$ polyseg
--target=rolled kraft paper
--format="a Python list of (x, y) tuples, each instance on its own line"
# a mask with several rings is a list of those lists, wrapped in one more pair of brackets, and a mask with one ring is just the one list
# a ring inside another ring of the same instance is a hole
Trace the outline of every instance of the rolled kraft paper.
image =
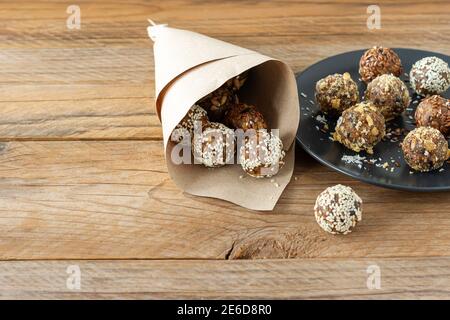
[[(295, 137), (299, 121), (299, 102), (295, 78), (292, 71), (285, 63), (249, 50), (195, 33), (163, 26), (154, 26), (148, 28), (149, 36), (154, 40), (156, 107), (161, 119), (168, 172), (178, 187), (190, 194), (223, 199), (253, 210), (272, 210), (291, 178), (294, 169)], [(230, 165), (214, 169), (209, 169), (197, 164), (174, 164), (170, 158), (174, 143), (170, 141), (171, 132), (195, 103), (230, 79), (251, 68), (248, 79), (238, 93), (241, 101), (258, 106), (271, 129), (279, 129), (279, 135), (286, 151), (285, 164), (274, 178), (258, 179), (246, 175), (239, 164)], [(274, 179), (276, 183), (270, 182)]]

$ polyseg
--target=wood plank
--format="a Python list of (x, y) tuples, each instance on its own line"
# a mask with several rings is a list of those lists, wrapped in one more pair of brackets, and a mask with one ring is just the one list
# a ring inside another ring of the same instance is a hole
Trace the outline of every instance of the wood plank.
[(156, 21), (167, 22), (176, 27), (190, 29), (249, 48), (285, 61), (297, 72), (314, 62), (330, 55), (379, 44), (395, 47), (414, 47), (450, 53), (450, 35), (448, 28), (450, 4), (447, 0), (423, 3), (411, 1), (388, 1), (382, 4), (382, 30), (368, 32), (366, 26), (366, 5), (353, 1), (338, 3), (321, 2), (239, 3), (239, 11), (234, 3), (178, 1), (165, 2), (164, 6), (157, 6), (148, 1), (112, 2), (77, 1), (82, 11), (82, 30), (68, 30), (65, 25), (67, 3), (45, 1), (39, 3), (24, 0), (0, 4), (0, 131), (0, 140), (31, 139), (161, 139), (161, 132), (154, 112), (153, 59), (151, 43), (146, 34), (147, 18), (151, 17)]
[[(0, 262), (0, 299), (109, 299), (113, 298), (130, 299), (160, 299), (169, 298), (186, 299), (221, 298), (244, 299), (254, 298), (311, 299), (446, 299), (450, 294), (450, 257), (436, 258), (394, 259), (307, 259), (243, 261), (156, 261), (54, 261)], [(80, 288), (67, 287), (68, 272), (68, 266), (80, 268)], [(371, 274), (378, 266), (380, 273), (380, 288), (376, 289), (369, 278), (368, 267)]]
[[(382, 189), (361, 183), (325, 168), (301, 152), (297, 156), (295, 176), (273, 212), (258, 212), (247, 210), (223, 201), (192, 196), (181, 193), (168, 176), (160, 141), (57, 141), (51, 142), (32, 141), (2, 143), (0, 154), (0, 260), (29, 259), (233, 259), (281, 258), (294, 257), (409, 257), (450, 256), (450, 236), (449, 199), (447, 193), (412, 193)], [(326, 234), (316, 224), (312, 210), (317, 195), (328, 186), (337, 183), (347, 184), (353, 187), (364, 200), (363, 221), (353, 234), (341, 237)]]

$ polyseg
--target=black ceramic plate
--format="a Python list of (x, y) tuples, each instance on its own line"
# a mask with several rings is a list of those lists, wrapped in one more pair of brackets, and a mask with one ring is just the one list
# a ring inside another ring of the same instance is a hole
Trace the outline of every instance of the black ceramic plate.
[[(323, 60), (311, 66), (296, 76), (299, 94), (301, 109), (300, 125), (297, 134), (297, 139), (300, 144), (309, 154), (322, 163), (340, 172), (362, 181), (384, 187), (414, 191), (439, 191), (450, 190), (450, 165), (447, 161), (442, 169), (426, 173), (420, 173), (412, 170), (405, 162), (399, 145), (405, 135), (393, 136), (378, 144), (374, 149), (374, 155), (369, 155), (363, 152), (359, 154), (360, 159), (355, 158), (358, 154), (331, 140), (331, 134), (334, 130), (336, 119), (329, 118), (321, 114), (314, 100), (314, 93), (315, 83), (320, 79), (330, 74), (349, 72), (358, 85), (361, 97), (366, 87), (365, 83), (359, 80), (358, 67), (360, 58), (365, 50), (360, 50), (341, 54)], [(405, 72), (401, 78), (409, 88), (408, 74), (413, 63), (426, 56), (436, 56), (449, 63), (449, 56), (437, 53), (412, 49), (394, 49), (401, 59)], [(414, 121), (414, 111), (421, 98), (410, 91), (412, 100), (411, 104), (402, 117), (388, 123), (387, 127), (391, 130), (404, 128), (409, 131), (415, 128)], [(449, 99), (449, 89), (443, 96)], [(326, 130), (325, 122), (328, 126), (329, 130)]]

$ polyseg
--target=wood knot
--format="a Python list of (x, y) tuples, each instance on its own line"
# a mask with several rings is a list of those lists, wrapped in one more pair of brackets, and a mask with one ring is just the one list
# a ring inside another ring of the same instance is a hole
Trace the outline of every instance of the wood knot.
[(278, 259), (315, 257), (320, 256), (321, 252), (327, 248), (327, 236), (313, 230), (304, 229), (293, 231), (279, 231), (261, 229), (261, 231), (249, 238), (235, 243), (233, 248), (228, 256), (229, 259)]

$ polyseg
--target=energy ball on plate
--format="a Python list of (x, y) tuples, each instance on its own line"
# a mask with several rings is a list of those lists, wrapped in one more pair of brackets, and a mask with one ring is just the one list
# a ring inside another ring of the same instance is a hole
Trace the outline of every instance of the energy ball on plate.
[(332, 234), (346, 234), (351, 232), (355, 227), (358, 222), (362, 220), (362, 199), (354, 192), (352, 188), (345, 186), (339, 184), (328, 188), (319, 195), (315, 204), (314, 209), (316, 220), (322, 229)]
[(242, 103), (238, 103), (231, 107), (226, 113), (224, 119), (224, 123), (232, 128), (237, 129), (242, 129), (245, 131), (249, 129), (253, 129), (257, 130), (262, 129), (267, 129), (267, 125), (263, 116), (257, 109), (255, 106)]
[(361, 102), (343, 112), (342, 116), (338, 119), (333, 137), (335, 141), (338, 141), (346, 147), (356, 152), (365, 151), (370, 154), (373, 154), (373, 148), (377, 143), (381, 141), (385, 134), (385, 120), (379, 109), (369, 102)]
[(207, 126), (199, 136), (194, 136), (193, 143), (193, 149), (194, 159), (205, 166), (211, 168), (224, 166), (224, 165), (233, 161), (235, 148), (234, 137), (234, 131), (221, 123), (211, 122)]
[(441, 132), (436, 129), (429, 127), (419, 127), (410, 132), (405, 138), (402, 144), (402, 148), (405, 160), (410, 167), (417, 171), (426, 172), (438, 169), (443, 166), (444, 162), (447, 160), (449, 155), (448, 144)]
[(448, 64), (440, 58), (432, 56), (433, 57), (426, 57), (418, 61), (413, 65), (409, 75), (411, 87), (417, 94), (425, 96), (429, 95), (440, 94), (446, 91), (450, 85), (450, 70)]
[(381, 112), (387, 121), (391, 120), (403, 113), (409, 105), (411, 100), (407, 86), (397, 77), (391, 74), (384, 74), (377, 77), (369, 83), (365, 92), (365, 99), (372, 102)]
[(346, 109), (357, 103), (359, 100), (359, 93), (357, 85), (352, 79), (349, 73), (341, 74), (333, 74), (321, 79), (316, 83), (315, 92), (315, 98), (322, 112), (328, 114), (338, 116)]
[(209, 122), (206, 111), (201, 107), (197, 105), (193, 105), (186, 115), (175, 128), (173, 132), (171, 137), (172, 141), (178, 142), (182, 141), (185, 135), (189, 134), (189, 136), (185, 138), (191, 140), (193, 136), (194, 130), (194, 126), (197, 121), (197, 125), (201, 125), (202, 128), (206, 126)]
[(366, 51), (361, 58), (359, 64), (359, 73), (361, 78), (364, 82), (368, 83), (374, 79), (378, 76), (384, 74), (392, 74), (398, 77), (403, 73), (403, 69), (401, 61), (399, 57), (393, 50), (389, 48), (385, 48), (376, 46)]
[(254, 131), (255, 134), (246, 137), (243, 144), (240, 149), (239, 160), (244, 171), (252, 177), (260, 178), (275, 176), (284, 164), (285, 153), (283, 149), (283, 144), (280, 138), (271, 132), (270, 133), (265, 130)]
[(226, 111), (233, 105), (238, 102), (238, 98), (233, 90), (233, 88), (225, 83), (225, 84), (201, 99), (196, 103), (200, 106), (207, 111), (209, 118), (213, 121), (221, 121)]
[(417, 126), (421, 127), (425, 127), (429, 126), (439, 130), (442, 134), (446, 135), (450, 135), (450, 100), (442, 97), (438, 95), (434, 95), (429, 97), (422, 100), (418, 106), (415, 113), (415, 118)]

